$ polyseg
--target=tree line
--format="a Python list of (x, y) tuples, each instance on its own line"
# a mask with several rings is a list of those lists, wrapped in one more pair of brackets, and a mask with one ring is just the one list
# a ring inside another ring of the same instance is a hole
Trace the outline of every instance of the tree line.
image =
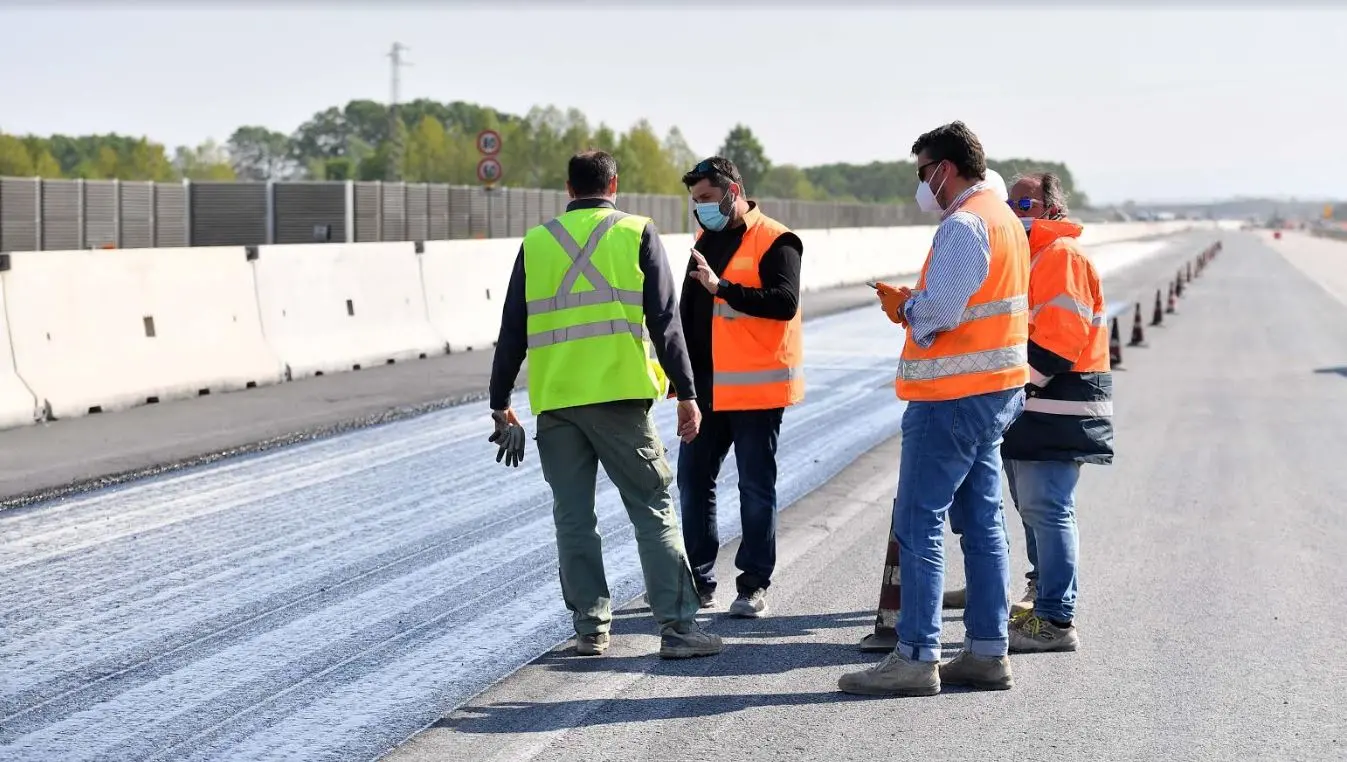
[[(477, 184), (477, 133), (491, 128), (501, 135), (502, 186), (562, 189), (569, 155), (593, 147), (611, 152), (618, 160), (624, 192), (684, 194), (680, 175), (708, 153), (694, 151), (676, 126), (661, 135), (644, 119), (620, 133), (605, 124), (592, 125), (580, 110), (537, 106), (521, 117), (473, 103), (418, 99), (395, 108), (367, 99), (317, 112), (289, 135), (258, 124), (238, 127), (222, 146), (213, 140), (170, 150), (148, 138), (113, 134), (78, 136), (19, 136), (0, 133), (0, 176), (138, 180), (397, 180), (468, 185)], [(915, 165), (910, 161), (877, 161), (862, 165), (839, 163), (810, 167), (772, 163), (764, 146), (748, 126), (735, 125), (713, 153), (731, 158), (740, 168), (750, 195), (757, 197), (878, 203), (911, 203), (915, 186)], [(1088, 204), (1064, 163), (1025, 159), (988, 160), (1008, 181), (1017, 171), (1050, 170), (1060, 175), (1076, 207)]]

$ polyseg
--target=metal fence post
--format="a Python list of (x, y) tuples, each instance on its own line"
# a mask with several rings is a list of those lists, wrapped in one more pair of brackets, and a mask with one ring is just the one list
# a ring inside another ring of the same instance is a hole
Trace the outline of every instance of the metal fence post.
[(34, 185), (35, 230), (34, 251), (44, 251), (43, 228), (43, 193), (42, 195), (43, 182), (40, 177), (33, 177)]
[(348, 243), (355, 243), (355, 204), (354, 181), (344, 180), (345, 232), (345, 241)]
[(149, 188), (149, 238), (150, 248), (158, 248), (157, 222), (158, 183), (154, 181), (146, 181)]
[(113, 225), (112, 244), (113, 248), (120, 249), (122, 244), (121, 233), (122, 226), (121, 222), (122, 210), (121, 195), (122, 197), (120, 179), (113, 179)]
[(270, 245), (275, 244), (276, 236), (275, 184), (273, 179), (266, 180), (265, 197), (265, 244)]
[(182, 183), (184, 191), (184, 205), (185, 245), (189, 247), (192, 245), (192, 188), (190, 180), (184, 179)]
[(384, 185), (382, 180), (376, 180), (375, 238), (376, 241), (383, 242), (384, 209)]
[(76, 195), (76, 225), (77, 229), (76, 246), (77, 250), (84, 250), (88, 248), (85, 227), (87, 214), (85, 207), (86, 201), (85, 182), (83, 178), (75, 179)]

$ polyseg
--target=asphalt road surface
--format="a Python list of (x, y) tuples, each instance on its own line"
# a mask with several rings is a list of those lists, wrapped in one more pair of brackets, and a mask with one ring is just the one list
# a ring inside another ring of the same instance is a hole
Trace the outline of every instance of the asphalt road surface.
[[(569, 621), (556, 588), (549, 499), (533, 456), (515, 473), (494, 464), (481, 410), (469, 405), (424, 415), (0, 513), (0, 611), (6, 628), (0, 645), (0, 759), (267, 759), (343, 760), (375, 757), (551, 648), (568, 635)], [(896, 433), (901, 409), (890, 384), (901, 337), (874, 308), (812, 320), (807, 324), (809, 399), (787, 415), (783, 437), (782, 502), (791, 505)], [(784, 537), (777, 612), (790, 614), (796, 591), (832, 591), (824, 602), (800, 599), (800, 617), (823, 617), (840, 638), (860, 631), (873, 600), (838, 609), (845, 596), (873, 599), (884, 530), (873, 525), (892, 489), (892, 449), (861, 458), (878, 475), (840, 517), (815, 509), (786, 511), (782, 522), (804, 527)], [(782, 678), (789, 664), (814, 665), (827, 649), (808, 633), (810, 619), (798, 619), (803, 640), (793, 648), (771, 630), (734, 639), (735, 652), (685, 668), (752, 682), (762, 664), (733, 662), (755, 652)], [(630, 529), (603, 481), (601, 527), (615, 599), (631, 599), (641, 591)], [(1176, 240), (1115, 279), (1119, 290), (1148, 289), (1201, 247), (1194, 238)], [(621, 661), (619, 652), (602, 661), (641, 684), (662, 678), (648, 656)], [(722, 481), (722, 532), (729, 538), (738, 532), (733, 462)], [(655, 688), (664, 702), (699, 685), (710, 695), (735, 694), (736, 686), (706, 679)], [(838, 559), (835, 569), (811, 569), (801, 536), (819, 535), (818, 552)], [(658, 424), (672, 445), (672, 405), (661, 405)], [(840, 556), (834, 533), (866, 538)], [(614, 694), (611, 671), (594, 685), (602, 701)], [(845, 582), (847, 564), (866, 568), (864, 584)], [(754, 731), (807, 745), (781, 726)], [(490, 737), (509, 744), (508, 735), (456, 731), (447, 738)], [(559, 721), (543, 706), (530, 733)], [(658, 732), (657, 723), (611, 736)], [(473, 758), (450, 750), (436, 758)]]
[[(717, 617), (710, 624), (731, 643), (724, 655), (691, 662), (660, 662), (646, 611), (634, 606), (615, 629), (614, 646), (604, 658), (576, 658), (565, 645), (514, 674), (388, 756), (386, 760), (734, 760), (752, 757), (798, 760), (967, 759), (1002, 758), (1148, 760), (1335, 760), (1347, 758), (1347, 662), (1340, 637), (1347, 625), (1347, 567), (1342, 556), (1347, 530), (1347, 307), (1251, 235), (1227, 235), (1223, 252), (1142, 348), (1127, 353), (1127, 371), (1116, 373), (1118, 461), (1111, 467), (1087, 467), (1079, 494), (1082, 540), (1081, 651), (1012, 657), (1016, 688), (991, 694), (950, 689), (936, 698), (856, 699), (835, 691), (838, 675), (878, 660), (854, 649), (873, 621), (899, 445), (893, 441), (876, 449), (782, 516), (782, 572), (772, 587), (773, 617), (748, 623)], [(1026, 570), (1019, 522), (1011, 520), (1013, 569), (1017, 579)], [(943, 642), (955, 649), (964, 636), (957, 612), (947, 612)], [(1347, 273), (1347, 243), (1314, 266)], [(955, 543), (949, 585), (963, 584)], [(721, 569), (732, 570), (733, 544), (721, 554)]]

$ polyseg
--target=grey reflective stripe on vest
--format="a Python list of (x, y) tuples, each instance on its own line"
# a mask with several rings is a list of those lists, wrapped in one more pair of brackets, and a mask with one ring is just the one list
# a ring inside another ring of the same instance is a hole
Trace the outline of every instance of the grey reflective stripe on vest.
[(960, 325), (974, 320), (1001, 315), (1014, 314), (1028, 310), (1028, 295), (1017, 295), (1005, 299), (997, 300), (967, 307), (963, 312), (960, 319)]
[(1057, 415), (1092, 417), (1111, 417), (1113, 413), (1113, 404), (1111, 400), (1081, 401), (1050, 399), (1031, 397), (1025, 401), (1024, 412), (1034, 412)]
[(768, 383), (787, 382), (796, 379), (800, 374), (800, 368), (783, 368), (771, 370), (735, 372), (714, 371), (713, 378), (714, 385), (737, 386), (748, 386)]
[(715, 302), (713, 308), (713, 316), (732, 320), (742, 317), (752, 317), (744, 313), (736, 310), (727, 303), (721, 302)]
[(1036, 318), (1037, 314), (1046, 307), (1057, 307), (1077, 315), (1082, 318), (1089, 320), (1093, 318), (1093, 311), (1091, 307), (1078, 301), (1068, 294), (1062, 292), (1050, 300), (1034, 308), (1032, 316)]
[(527, 344), (530, 350), (574, 340), (594, 337), (629, 333), (641, 340), (645, 340), (645, 329), (641, 324), (625, 320), (604, 320), (530, 334)]
[[(605, 234), (620, 221), (630, 215), (619, 211), (615, 211), (602, 219), (591, 233), (583, 248), (579, 246), (559, 220), (555, 218), (542, 224), (572, 260), (572, 265), (565, 273), (554, 297), (532, 300), (527, 303), (528, 315), (538, 315), (575, 307), (616, 302), (631, 306), (643, 306), (643, 296), (641, 292), (613, 288), (599, 270), (592, 264), (591, 260)], [(593, 291), (570, 293), (582, 273), (593, 287)]]
[(901, 360), (898, 372), (898, 379), (912, 381), (924, 381), (953, 376), (976, 373), (991, 372), (1016, 368), (1027, 364), (1027, 345), (1021, 344), (1016, 346), (952, 356), (926, 359), (908, 360)]

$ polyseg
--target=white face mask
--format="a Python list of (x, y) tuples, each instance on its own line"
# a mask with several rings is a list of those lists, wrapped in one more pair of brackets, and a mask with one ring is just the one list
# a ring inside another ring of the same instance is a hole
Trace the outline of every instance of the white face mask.
[(943, 177), (939, 187), (933, 191), (930, 186), (928, 181), (922, 181), (919, 186), (915, 195), (916, 202), (920, 210), (924, 212), (939, 212), (944, 210), (940, 204), (937, 197), (938, 192), (942, 189), (946, 178)]

